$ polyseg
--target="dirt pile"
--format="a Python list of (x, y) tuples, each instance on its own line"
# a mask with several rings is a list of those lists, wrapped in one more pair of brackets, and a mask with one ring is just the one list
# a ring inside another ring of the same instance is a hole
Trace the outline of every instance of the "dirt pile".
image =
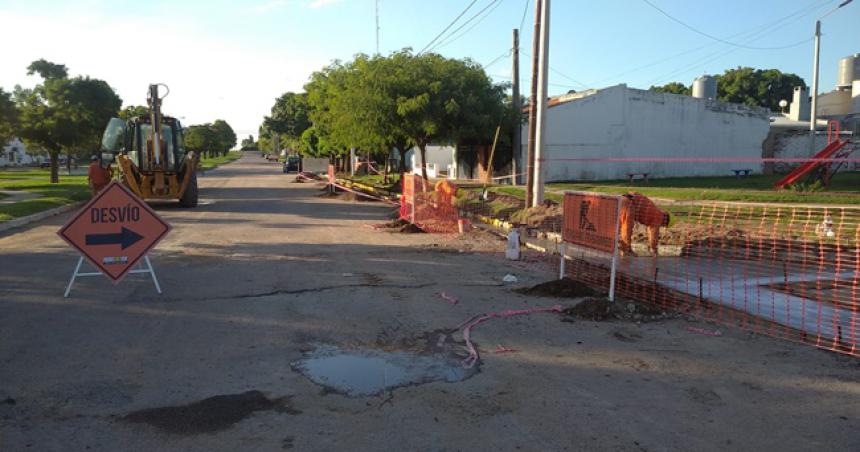
[(561, 206), (551, 201), (548, 201), (542, 205), (518, 211), (511, 215), (511, 220), (518, 223), (544, 230), (549, 230), (553, 231), (560, 230), (560, 225), (563, 224), (563, 210)]
[(562, 312), (564, 316), (563, 321), (569, 321), (576, 319), (597, 321), (612, 320), (624, 320), (638, 322), (656, 321), (671, 318), (680, 317), (681, 314), (668, 311), (652, 305), (621, 301), (611, 302), (606, 297), (589, 297), (572, 307), (566, 309)]
[(617, 310), (615, 303), (610, 302), (606, 297), (590, 297), (583, 300), (575, 306), (566, 309), (562, 311), (563, 315), (586, 320), (602, 321), (608, 318), (613, 318), (613, 311)]
[(568, 278), (562, 278), (564, 279), (554, 280), (543, 283), (527, 288), (515, 289), (516, 292), (527, 295), (547, 297), (572, 298), (587, 297), (596, 295), (597, 291), (593, 288), (581, 282)]
[(378, 224), (371, 226), (377, 230), (381, 230), (394, 233), (423, 233), (424, 231), (408, 221), (401, 219), (395, 219), (386, 223)]

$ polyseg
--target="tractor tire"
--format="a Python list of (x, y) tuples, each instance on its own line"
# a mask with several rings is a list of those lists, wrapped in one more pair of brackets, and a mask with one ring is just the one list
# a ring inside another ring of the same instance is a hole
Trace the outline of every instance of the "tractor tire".
[(198, 186), (196, 172), (190, 176), (191, 178), (188, 185), (179, 202), (181, 207), (186, 208), (192, 208), (198, 206)]

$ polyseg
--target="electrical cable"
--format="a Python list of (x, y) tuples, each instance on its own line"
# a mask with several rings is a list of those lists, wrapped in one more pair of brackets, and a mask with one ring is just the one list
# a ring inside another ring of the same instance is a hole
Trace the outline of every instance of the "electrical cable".
[(720, 38), (704, 32), (676, 18), (657, 6), (649, 0), (640, 0), (673, 21), (698, 34), (718, 42), (735, 47), (754, 50), (775, 50), (791, 48), (805, 43), (809, 41), (809, 39), (782, 46), (770, 47), (762, 47), (748, 46), (743, 44), (737, 43)]
[[(586, 84), (562, 72), (551, 66), (549, 66), (549, 70), (577, 84), (582, 88), (589, 89), (590, 87)], [(529, 53), (524, 50), (520, 49), (521, 53), (528, 57), (532, 57)], [(571, 85), (563, 85), (566, 86), (573, 86)]]
[[(625, 70), (608, 77), (599, 80), (593, 84), (597, 86), (601, 85), (608, 81), (613, 80), (626, 75), (656, 66), (662, 63), (720, 44), (716, 42), (710, 42), (710, 43), (690, 49), (681, 52), (640, 66)], [(786, 23), (783, 26), (787, 25), (811, 13), (815, 10), (827, 5), (813, 1), (812, 3), (792, 13), (774, 21), (728, 36), (725, 39), (735, 38), (755, 32), (772, 28), (782, 22), (792, 18), (794, 16), (800, 14), (797, 18)], [(773, 29), (782, 28), (782, 25)], [(837, 0), (831, 0), (830, 3)]]
[(417, 53), (420, 55), (426, 50), (434, 43), (449, 29), (474, 5), (478, 0), (472, 0), (470, 4), (451, 22), (435, 37), (420, 51)]
[(502, 60), (502, 59), (511, 55), (512, 53), (512, 49), (509, 49), (509, 50), (502, 54), (497, 57), (490, 62), (486, 64), (481, 65), (484, 70), (488, 69), (491, 66)]
[[(434, 51), (451, 43), (457, 40), (480, 24), (487, 16), (501, 4), (501, 0), (492, 0), (490, 3), (462, 24), (456, 29), (450, 33), (438, 43), (429, 50)], [(452, 38), (454, 35), (471, 22), (483, 14), (485, 11), (486, 13), (474, 25), (459, 35)], [(490, 7), (494, 7), (491, 10), (487, 11)]]
[(519, 30), (522, 30), (526, 18), (526, 14), (527, 14), (529, 8), (530, 0), (526, 0), (525, 5), (520, 23), (519, 28)]
[[(828, 2), (805, 7), (791, 14), (769, 24), (763, 28), (751, 34), (745, 38), (745, 42), (752, 42), (759, 39), (766, 34), (771, 33), (792, 23), (835, 1), (836, 0), (832, 0)], [(724, 57), (741, 49), (740, 46), (728, 49), (721, 49), (708, 54), (701, 58), (695, 60), (691, 64), (675, 69), (656, 78), (651, 80), (648, 84), (657, 84), (689, 71), (698, 66), (705, 65)], [(809, 42), (814, 38), (808, 38), (804, 42)], [(794, 15), (798, 16), (791, 19)], [(744, 32), (743, 35), (749, 32)], [(786, 22), (781, 24), (779, 22)]]

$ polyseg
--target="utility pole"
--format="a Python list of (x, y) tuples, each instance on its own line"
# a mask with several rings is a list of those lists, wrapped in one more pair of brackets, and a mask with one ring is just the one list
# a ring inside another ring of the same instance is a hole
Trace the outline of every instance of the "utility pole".
[(521, 143), (521, 126), (520, 122), (521, 114), (521, 110), (519, 84), (519, 29), (513, 29), (512, 66), (512, 106), (516, 114), (516, 121), (514, 125), (512, 149), (512, 185), (518, 185), (517, 166), (517, 162), (521, 157), (522, 148)]
[(379, 0), (375, 0), (375, 25), (376, 47), (376, 55), (379, 55), (380, 51), (379, 40), (379, 33), (380, 29), (379, 24)]
[(536, 132), (537, 120), (536, 116), (537, 112), (536, 106), (538, 93), (538, 80), (540, 45), (539, 41), (541, 33), (541, 10), (542, 0), (535, 0), (535, 18), (533, 38), (532, 57), (532, 73), (529, 109), (527, 162), (526, 193), (526, 208), (533, 207), (534, 173)]
[(810, 156), (814, 155), (816, 150), (815, 145), (815, 135), (817, 119), (817, 102), (818, 90), (819, 68), (819, 60), (821, 28), (821, 21), (817, 19), (815, 28), (814, 59), (812, 89), (810, 111)]
[(810, 155), (814, 155), (816, 151), (815, 144), (815, 135), (817, 119), (817, 104), (818, 90), (819, 68), (820, 39), (821, 35), (821, 20), (840, 9), (853, 2), (855, 0), (844, 0), (838, 5), (820, 17), (816, 22), (814, 52), (814, 59), (812, 89), (810, 120)]
[(540, 61), (538, 77), (537, 107), (536, 122), (536, 130), (534, 172), (534, 189), (532, 206), (542, 205), (544, 198), (544, 179), (542, 167), (543, 151), (546, 139), (546, 120), (548, 73), (549, 43), (550, 13), (550, 0), (541, 0), (542, 5), (541, 18), (540, 49)]

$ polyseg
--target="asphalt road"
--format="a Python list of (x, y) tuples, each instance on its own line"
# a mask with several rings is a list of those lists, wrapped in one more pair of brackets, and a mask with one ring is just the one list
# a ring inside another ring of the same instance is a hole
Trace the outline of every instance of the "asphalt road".
[[(718, 338), (689, 332), (683, 318), (649, 323), (562, 321), (552, 313), (484, 321), (471, 333), (482, 355), (478, 372), (462, 382), (439, 381), (394, 389), (370, 396), (347, 396), (315, 383), (296, 371), (293, 363), (320, 346), (426, 354), (435, 347), (462, 353), (459, 333), (439, 340), (440, 334), (479, 313), (572, 304), (573, 300), (527, 297), (511, 291), (500, 278), (514, 272), (523, 286), (552, 278), (542, 267), (507, 263), (500, 257), (503, 244), (475, 234), (462, 238), (380, 232), (366, 226), (385, 221), (390, 207), (318, 197), (320, 188), (281, 174), (280, 167), (252, 154), (201, 177), (201, 206), (186, 211), (170, 204), (155, 207), (176, 229), (151, 255), (165, 294), (158, 296), (149, 280), (134, 274), (115, 287), (102, 277), (79, 281), (68, 300), (61, 295), (78, 256), (55, 235), (66, 216), (0, 235), (0, 450), (206, 451), (337, 450), (616, 450), (860, 450), (860, 364), (854, 359), (725, 328)], [(440, 291), (458, 298), (458, 305), (437, 296)], [(493, 353), (498, 346), (516, 349), (514, 353)]]

